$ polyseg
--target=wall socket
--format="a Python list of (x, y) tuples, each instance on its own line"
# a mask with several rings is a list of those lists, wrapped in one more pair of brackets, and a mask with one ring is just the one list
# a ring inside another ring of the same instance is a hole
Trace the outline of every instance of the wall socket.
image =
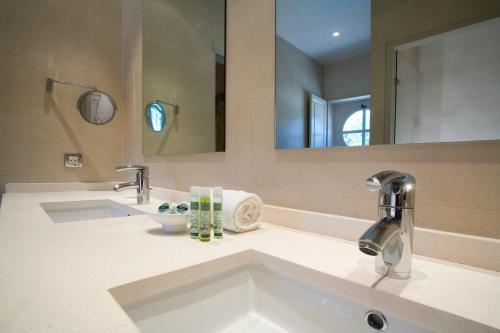
[(65, 153), (64, 156), (64, 166), (67, 168), (80, 168), (83, 166), (83, 162), (82, 155), (78, 153)]

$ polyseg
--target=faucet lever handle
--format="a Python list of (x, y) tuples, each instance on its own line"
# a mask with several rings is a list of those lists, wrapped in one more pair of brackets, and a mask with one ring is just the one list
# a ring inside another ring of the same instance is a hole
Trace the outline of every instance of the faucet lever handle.
[(380, 172), (370, 177), (366, 181), (366, 185), (370, 191), (382, 191), (388, 194), (394, 193), (394, 191), (397, 187), (397, 191), (405, 191), (412, 188), (415, 184), (415, 180), (413, 176), (409, 174), (391, 170)]
[(116, 171), (120, 171), (133, 170), (142, 171), (146, 171), (150, 168), (148, 166), (136, 165), (123, 165), (125, 166), (120, 166), (116, 167)]

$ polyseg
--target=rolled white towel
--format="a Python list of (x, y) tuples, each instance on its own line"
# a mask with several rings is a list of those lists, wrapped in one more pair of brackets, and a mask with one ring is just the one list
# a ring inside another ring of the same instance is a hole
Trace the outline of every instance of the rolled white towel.
[(259, 227), (262, 208), (262, 200), (255, 194), (243, 191), (223, 190), (223, 225), (224, 229), (236, 232), (242, 232), (252, 230)]

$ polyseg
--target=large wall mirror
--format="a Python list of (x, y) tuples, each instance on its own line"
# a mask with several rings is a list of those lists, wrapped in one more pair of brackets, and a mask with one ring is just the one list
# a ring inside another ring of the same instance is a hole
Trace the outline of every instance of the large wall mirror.
[(224, 0), (143, 0), (143, 62), (142, 66), (143, 80), (142, 94), (143, 116), (143, 155), (219, 152), (225, 151), (225, 78), (226, 74), (225, 43), (225, 28), (226, 4)]
[[(428, 3), (436, 17), (431, 25), (433, 18), (423, 15), (411, 15), (410, 5), (418, 12), (417, 2), (381, 0), (276, 0), (276, 84), (275, 149), (302, 148), (323, 148), (343, 146), (366, 146), (372, 144), (399, 144), (491, 140), (500, 140), (500, 18), (494, 18), (499, 15), (500, 5), (478, 6), (473, 2), (453, 8), (454, 2), (439, 0)], [(377, 66), (385, 66), (385, 85), (376, 90), (383, 100), (378, 107), (374, 107), (375, 98), (371, 73), (381, 73), (372, 69), (374, 49), (383, 51)], [(379, 36), (399, 35), (389, 29), (406, 28), (405, 34), (388, 41)], [(457, 18), (447, 18), (447, 22), (438, 16), (441, 11)], [(391, 14), (398, 19), (391, 27)], [(398, 18), (398, 6), (403, 6)], [(421, 17), (422, 23), (416, 21), (415, 17)], [(378, 40), (372, 39), (376, 32)]]

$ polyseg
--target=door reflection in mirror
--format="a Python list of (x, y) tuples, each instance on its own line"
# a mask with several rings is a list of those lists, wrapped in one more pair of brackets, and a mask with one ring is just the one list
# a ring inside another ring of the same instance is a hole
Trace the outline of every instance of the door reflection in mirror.
[(328, 105), (327, 101), (318, 96), (311, 94), (310, 99), (310, 104), (309, 108), (310, 112), (310, 118), (309, 122), (310, 124), (309, 133), (310, 137), (309, 140), (311, 148), (325, 148), (328, 143)]

